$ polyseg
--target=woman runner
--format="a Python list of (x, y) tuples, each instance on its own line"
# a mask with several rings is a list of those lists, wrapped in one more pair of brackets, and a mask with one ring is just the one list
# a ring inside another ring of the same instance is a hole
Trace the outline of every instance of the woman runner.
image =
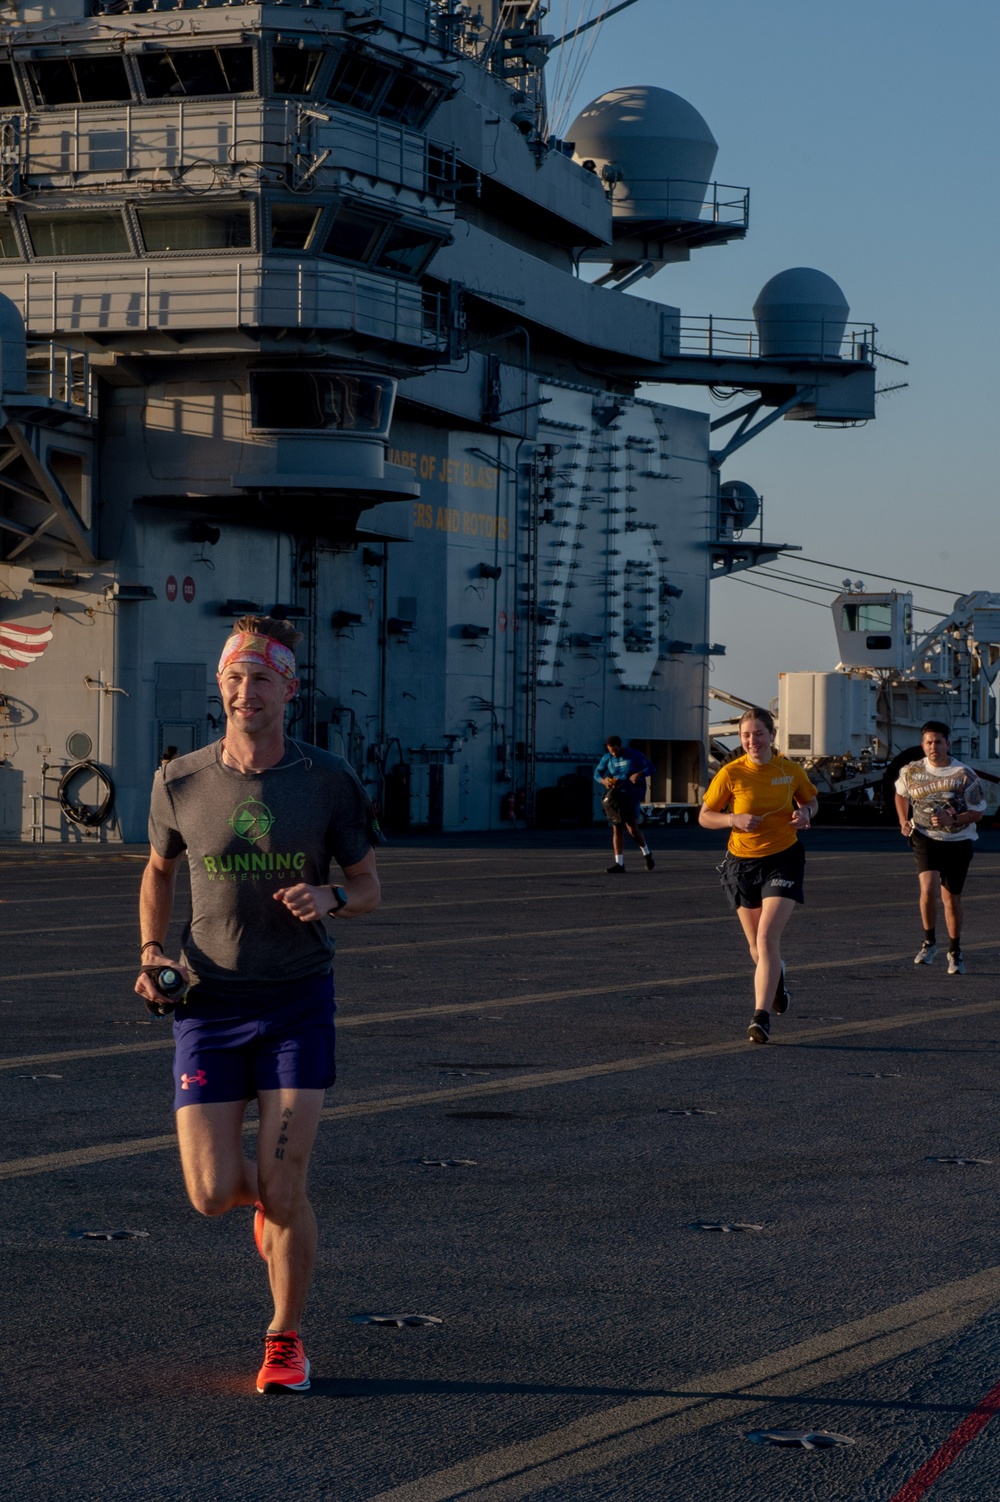
[(782, 757), (774, 751), (775, 725), (770, 712), (755, 706), (744, 713), (738, 726), (744, 755), (725, 765), (710, 783), (698, 820), (704, 828), (730, 830), (728, 852), (720, 870), (727, 899), (738, 915), (755, 965), (755, 1012), (747, 1034), (754, 1044), (768, 1043), (771, 1013), (784, 1014), (790, 1000), (780, 948), (781, 935), (796, 905), (803, 903), (804, 850), (798, 840), (798, 830), (808, 829), (817, 808), (817, 790), (798, 764)]

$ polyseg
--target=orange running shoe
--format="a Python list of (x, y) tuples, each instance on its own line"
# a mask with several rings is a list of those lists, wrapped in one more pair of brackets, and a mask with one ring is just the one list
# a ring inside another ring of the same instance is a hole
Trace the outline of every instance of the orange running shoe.
[(269, 1332), (265, 1336), (265, 1351), (264, 1362), (257, 1377), (256, 1390), (262, 1394), (275, 1394), (285, 1392), (303, 1392), (310, 1388), (310, 1364), (305, 1355), (301, 1339), (295, 1331)]
[(263, 1234), (265, 1218), (265, 1212), (262, 1203), (256, 1202), (253, 1225), (254, 1240), (259, 1253), (266, 1263), (267, 1259), (263, 1246)]

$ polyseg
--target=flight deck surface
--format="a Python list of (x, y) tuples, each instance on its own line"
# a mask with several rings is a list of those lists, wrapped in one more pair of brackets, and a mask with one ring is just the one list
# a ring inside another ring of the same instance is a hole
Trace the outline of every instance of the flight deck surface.
[[(96, 1499), (284, 1498), (296, 1502), (702, 1502), (918, 1502), (981, 1502), (1000, 1495), (1000, 1422), (967, 1417), (1000, 1383), (997, 1066), (1000, 1049), (1000, 836), (983, 835), (966, 888), (965, 976), (947, 976), (943, 922), (934, 966), (912, 965), (921, 937), (912, 860), (895, 832), (813, 830), (808, 836), (807, 902), (785, 933), (791, 1006), (764, 1049), (746, 1042), (752, 987), (745, 944), (718, 885), (721, 837), (675, 827), (654, 832), (655, 871), (628, 850), (626, 878), (605, 876), (611, 845), (604, 832), (410, 839), (379, 851), (384, 903), (377, 915), (338, 926), (339, 1066), (313, 1159), (311, 1190), (320, 1223), (320, 1257), (303, 1334), (314, 1372), (309, 1394), (261, 1400), (252, 1389), (270, 1304), (247, 1210), (206, 1221), (185, 1203), (173, 1137), (169, 1032), (132, 993), (142, 852), (135, 847), (2, 847), (0, 1014), (4, 1279), (5, 1493), (38, 1502)], [(751, 1442), (751, 1431), (830, 1431), (855, 1443), (807, 1450)], [(434, 1316), (440, 1323), (395, 1327), (354, 1321), (366, 1313)], [(80, 1232), (141, 1232), (99, 1241)]]

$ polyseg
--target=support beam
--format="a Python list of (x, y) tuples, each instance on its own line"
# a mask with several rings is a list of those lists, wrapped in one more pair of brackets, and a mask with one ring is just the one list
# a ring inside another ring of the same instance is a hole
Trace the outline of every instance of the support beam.
[(57, 515), (55, 511), (50, 511), (39, 526), (32, 532), (21, 540), (7, 555), (4, 561), (10, 563), (46, 532), (57, 521)]
[(84, 563), (95, 564), (96, 557), (91, 548), (87, 534), (61, 485), (37, 456), (19, 423), (11, 419), (7, 426), (6, 432), (42, 494), (36, 497), (22, 487), (14, 487), (11, 481), (0, 478), (1, 484), (21, 489), (30, 497), (50, 506), (61, 524), (64, 534), (64, 539)]

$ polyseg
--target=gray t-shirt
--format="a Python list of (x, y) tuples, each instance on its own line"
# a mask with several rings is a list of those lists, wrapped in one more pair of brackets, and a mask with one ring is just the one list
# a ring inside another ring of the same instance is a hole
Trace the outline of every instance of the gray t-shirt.
[(156, 853), (169, 860), (187, 851), (191, 877), (192, 917), (183, 937), (183, 960), (195, 977), (212, 995), (258, 999), (273, 992), (276, 984), (330, 973), (334, 944), (322, 921), (303, 923), (272, 897), (275, 890), (300, 883), (327, 884), (332, 860), (344, 868), (363, 860), (371, 847), (369, 798), (344, 758), (286, 738), (282, 762), (262, 772), (243, 774), (222, 762), (220, 741), (167, 763), (154, 777), (149, 820), (149, 840)]

